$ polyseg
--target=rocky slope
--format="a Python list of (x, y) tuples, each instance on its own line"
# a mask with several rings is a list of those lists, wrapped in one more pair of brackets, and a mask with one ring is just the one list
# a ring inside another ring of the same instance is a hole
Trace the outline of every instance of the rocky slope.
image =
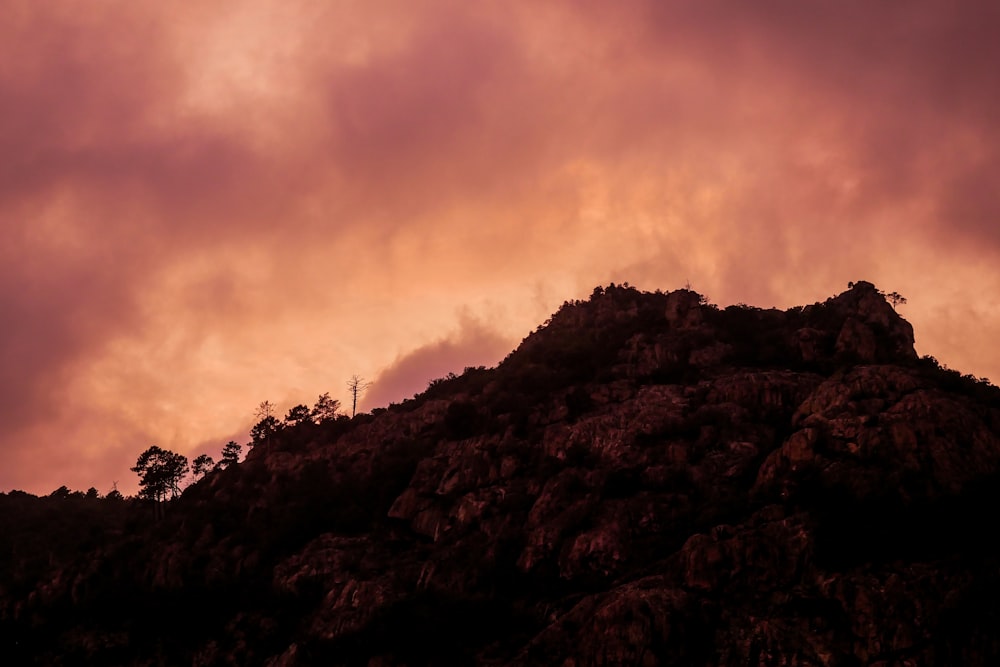
[(868, 282), (824, 302), (783, 312), (741, 306), (718, 309), (690, 290), (651, 294), (624, 287), (599, 288), (587, 302), (568, 303), (495, 369), (475, 369), (432, 384), (423, 395), (373, 415), (287, 429), (236, 467), (210, 475), (172, 503), (161, 521), (147, 514), (26, 586), (0, 592), (0, 640), (11, 661), (37, 664), (356, 665), (838, 665), (997, 664), (1000, 659), (1000, 554), (992, 540), (1000, 466), (1000, 389), (916, 357), (912, 329)]

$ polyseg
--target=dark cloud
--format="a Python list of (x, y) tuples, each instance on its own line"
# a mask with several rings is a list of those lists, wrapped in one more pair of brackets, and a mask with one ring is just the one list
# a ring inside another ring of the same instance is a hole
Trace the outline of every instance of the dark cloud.
[(444, 339), (422, 346), (399, 357), (386, 369), (378, 375), (364, 397), (363, 405), (367, 407), (384, 407), (390, 403), (399, 402), (425, 390), (431, 380), (442, 378), (449, 373), (459, 374), (466, 368), (472, 366), (494, 366), (512, 349), (512, 341), (497, 334), (478, 322), (465, 319), (456, 333)]
[[(356, 372), (379, 377), (365, 405), (403, 399), (446, 372), (495, 361), (560, 303), (610, 280), (670, 289), (689, 281), (716, 300), (785, 305), (835, 292), (852, 279), (868, 278), (908, 294), (922, 351), (996, 377), (1000, 356), (965, 349), (942, 323), (971, 318), (961, 284), (999, 289), (996, 178), (1000, 166), (998, 5), (976, 1), (949, 8), (937, 2), (683, 2), (467, 3), (445, 0), (348, 5), (250, 0), (237, 15), (220, 5), (150, 5), (100, 0), (85, 14), (48, 0), (8, 2), (0, 34), (0, 220), (5, 236), (0, 248), (0, 365), (0, 466), (10, 470), (2, 485), (53, 484), (30, 453), (86, 452), (84, 468), (100, 479), (131, 464), (128, 450), (156, 443), (191, 451), (245, 422), (248, 408), (267, 395), (304, 403)], [(976, 313), (976, 326), (995, 331), (1000, 315), (995, 303)], [(455, 307), (473, 318), (452, 332)]]

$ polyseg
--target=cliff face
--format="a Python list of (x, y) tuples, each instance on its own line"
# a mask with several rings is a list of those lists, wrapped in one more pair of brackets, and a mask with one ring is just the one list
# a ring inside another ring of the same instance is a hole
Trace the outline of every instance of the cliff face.
[(0, 609), (6, 654), (41, 664), (220, 664), (771, 665), (996, 664), (1000, 657), (999, 553), (990, 540), (1000, 467), (1000, 398), (997, 389), (916, 358), (912, 329), (868, 282), (825, 302), (787, 311), (711, 307), (692, 291), (650, 294), (619, 286), (596, 291), (589, 301), (566, 305), (494, 370), (468, 369), (464, 375), (433, 384), (422, 396), (369, 417), (288, 429), (237, 467), (208, 476), (170, 505), (163, 521), (135, 521), (129, 531), (44, 576), (29, 593), (5, 594)]

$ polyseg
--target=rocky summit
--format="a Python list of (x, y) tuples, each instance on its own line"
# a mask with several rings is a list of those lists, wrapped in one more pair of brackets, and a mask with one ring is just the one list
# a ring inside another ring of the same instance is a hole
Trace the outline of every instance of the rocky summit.
[(146, 501), (4, 495), (0, 573), (0, 661), (4, 664), (89, 665), (567, 665), (879, 665), (1000, 665), (1000, 551), (994, 541), (1000, 484), (1000, 389), (915, 354), (913, 330), (873, 284), (859, 281), (837, 297), (785, 311), (738, 305), (720, 309), (692, 290), (648, 293), (623, 285), (596, 289), (588, 301), (567, 303), (494, 369), (474, 368), (433, 382), (420, 396), (369, 414), (286, 426), (252, 449), (244, 462), (205, 476), (157, 511)]

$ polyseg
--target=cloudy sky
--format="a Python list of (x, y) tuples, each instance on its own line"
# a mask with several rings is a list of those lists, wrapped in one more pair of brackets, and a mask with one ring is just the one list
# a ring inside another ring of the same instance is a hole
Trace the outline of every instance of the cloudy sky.
[(286, 409), (326, 391), (346, 402), (345, 379), (356, 373), (374, 380), (364, 408), (387, 404), (424, 388), (430, 379), (469, 365), (493, 364), (565, 300), (587, 296), (595, 285), (625, 281), (648, 290), (691, 285), (715, 302), (783, 307), (822, 300), (861, 278), (910, 298), (901, 311), (915, 326), (918, 350), (965, 372), (1000, 379), (1000, 76), (1000, 3), (962, 2), (593, 0), (257, 0), (206, 2), (4, 0), (0, 39), (0, 486), (46, 494), (57, 487), (135, 490), (129, 467), (151, 443), (188, 454), (212, 453), (230, 438), (246, 443), (255, 405), (266, 398)]

